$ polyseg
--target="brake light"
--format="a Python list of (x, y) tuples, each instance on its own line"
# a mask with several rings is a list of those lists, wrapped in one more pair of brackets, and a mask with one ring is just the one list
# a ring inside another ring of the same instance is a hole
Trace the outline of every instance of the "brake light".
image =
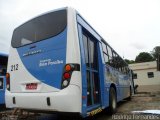
[(10, 74), (8, 73), (6, 73), (6, 86), (7, 90), (11, 91), (10, 90)]
[(63, 79), (68, 79), (72, 76), (68, 73), (64, 73), (63, 77), (65, 78)]

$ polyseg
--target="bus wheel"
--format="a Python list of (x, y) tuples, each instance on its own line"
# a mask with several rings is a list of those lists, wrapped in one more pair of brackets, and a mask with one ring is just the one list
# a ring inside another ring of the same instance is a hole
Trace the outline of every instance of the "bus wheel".
[(112, 86), (110, 89), (109, 96), (109, 112), (110, 114), (114, 114), (116, 112), (117, 108), (117, 95), (115, 90)]

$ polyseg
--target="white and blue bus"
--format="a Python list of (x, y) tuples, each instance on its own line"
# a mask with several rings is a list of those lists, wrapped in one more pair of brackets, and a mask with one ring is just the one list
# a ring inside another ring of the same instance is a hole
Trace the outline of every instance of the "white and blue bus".
[(5, 78), (6, 74), (7, 66), (8, 59), (8, 55), (3, 53), (0, 53), (0, 105), (4, 105), (5, 103), (5, 95), (6, 81), (6, 76)]
[(54, 112), (77, 113), (84, 117), (96, 114), (109, 106), (111, 112), (116, 112), (117, 102), (123, 100), (124, 98), (131, 97), (132, 87), (131, 71), (129, 70), (128, 66), (109, 44), (105, 42), (101, 36), (83, 19), (77, 11), (71, 8), (64, 8), (49, 12), (36, 17), (30, 20), (18, 27), (14, 30), (12, 38), (7, 71), (7, 81), (6, 100), (6, 106), (9, 108), (19, 108), (28, 110), (32, 110), (48, 112)]

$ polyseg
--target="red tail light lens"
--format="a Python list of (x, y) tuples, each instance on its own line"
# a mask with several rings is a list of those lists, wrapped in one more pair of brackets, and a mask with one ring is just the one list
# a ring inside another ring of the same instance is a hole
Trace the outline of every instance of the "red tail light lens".
[(68, 73), (64, 73), (63, 77), (65, 78), (63, 79), (68, 79), (72, 76)]
[(10, 90), (10, 74), (8, 73), (6, 73), (6, 86), (7, 90)]

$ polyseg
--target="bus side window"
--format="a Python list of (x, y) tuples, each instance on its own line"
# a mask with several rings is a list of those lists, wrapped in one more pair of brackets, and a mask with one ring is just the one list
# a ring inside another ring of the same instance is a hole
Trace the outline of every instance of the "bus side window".
[(109, 58), (107, 54), (105, 53), (103, 53), (104, 55), (105, 64), (108, 64), (109, 60)]
[(107, 45), (107, 49), (109, 57), (109, 65), (112, 66), (113, 66), (112, 51), (112, 49), (108, 46)]
[(107, 48), (106, 43), (105, 45), (102, 41), (102, 47), (103, 53), (105, 64), (108, 64), (109, 60), (108, 51), (107, 53)]
[(102, 45), (103, 52), (107, 54), (107, 49), (105, 44), (103, 42)]
[(88, 47), (88, 41), (87, 36), (83, 34), (84, 45), (85, 53), (85, 58), (86, 66), (89, 67), (89, 55), (88, 52), (89, 54)]
[(116, 70), (117, 68), (117, 59), (118, 55), (113, 51), (113, 66)]

